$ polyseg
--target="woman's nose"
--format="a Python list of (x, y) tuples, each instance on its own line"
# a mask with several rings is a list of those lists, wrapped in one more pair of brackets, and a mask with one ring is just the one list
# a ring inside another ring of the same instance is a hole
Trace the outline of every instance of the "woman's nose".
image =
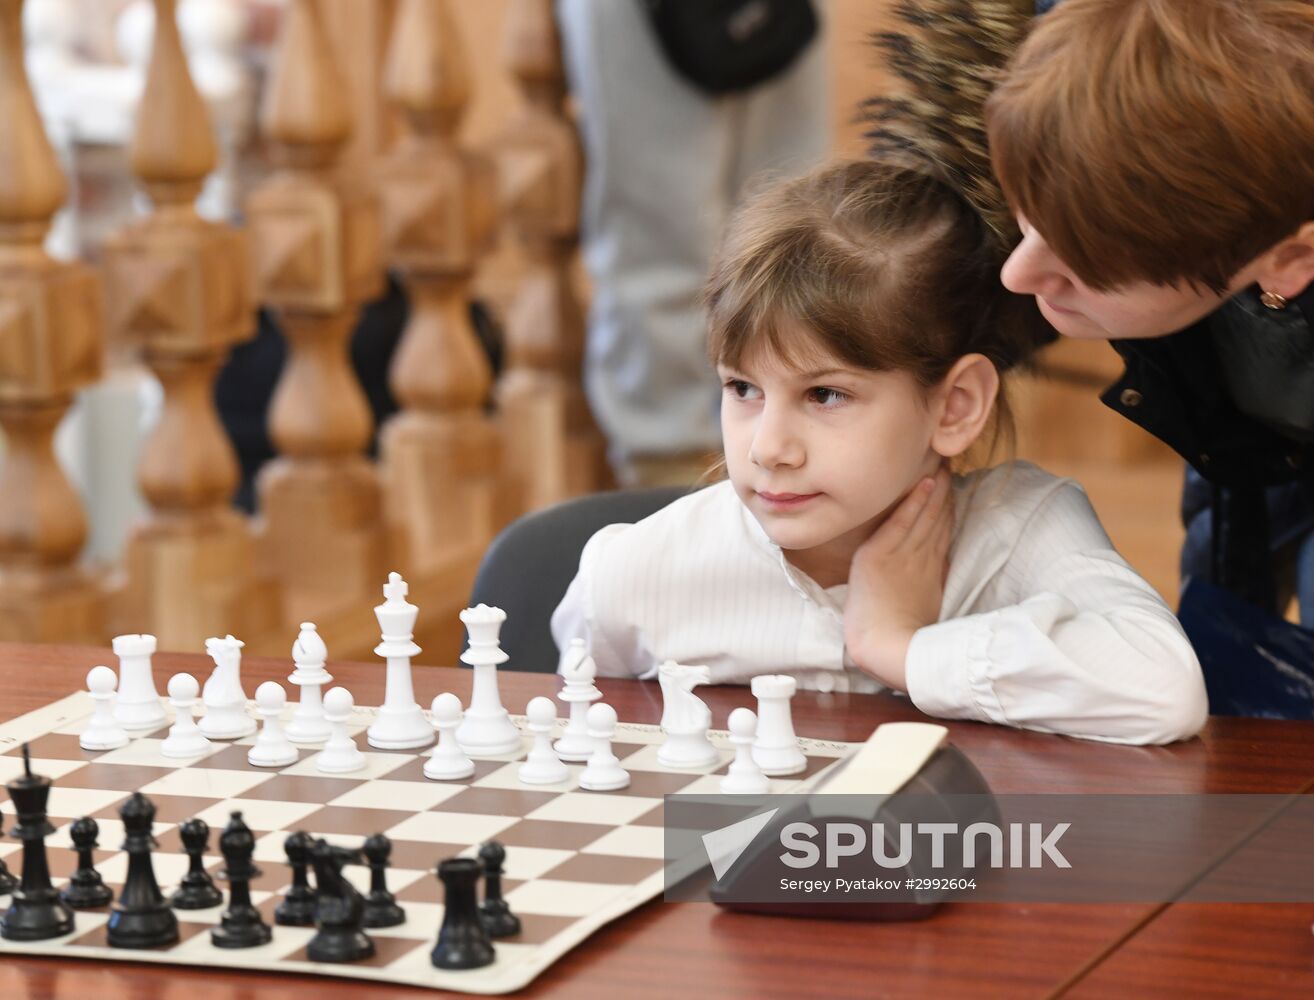
[(1037, 238), (1034, 230), (1025, 236), (1008, 258), (1001, 271), (1001, 282), (1008, 289), (1018, 294), (1054, 297), (1069, 283), (1052, 252)]

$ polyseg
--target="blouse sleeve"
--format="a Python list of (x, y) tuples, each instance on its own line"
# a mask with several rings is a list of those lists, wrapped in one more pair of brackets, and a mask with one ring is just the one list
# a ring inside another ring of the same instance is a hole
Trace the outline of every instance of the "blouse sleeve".
[(632, 525), (614, 524), (597, 531), (582, 550), (579, 568), (566, 593), (552, 615), (550, 625), (553, 638), (562, 657), (573, 638), (583, 638), (595, 663), (599, 676), (622, 677), (640, 676), (651, 657), (646, 655), (641, 647), (636, 629), (617, 623), (602, 622), (598, 613), (593, 591), (600, 561), (604, 559), (609, 542)]
[(972, 719), (1126, 744), (1159, 744), (1187, 738), (1199, 731), (1207, 717), (1207, 698), (1199, 662), (1177, 619), (1155, 591), (1114, 550), (1083, 490), (1066, 482), (1050, 493), (1027, 519), (1001, 572), (998, 591), (1003, 606), (928, 626), (915, 633), (906, 660), (908, 695), (921, 710), (933, 716)]

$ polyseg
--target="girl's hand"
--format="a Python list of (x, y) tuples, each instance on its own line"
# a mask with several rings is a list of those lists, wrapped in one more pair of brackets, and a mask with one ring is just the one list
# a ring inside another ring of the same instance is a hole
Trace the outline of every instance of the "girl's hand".
[(914, 632), (939, 618), (954, 523), (954, 512), (950, 473), (943, 466), (934, 477), (921, 480), (873, 535), (858, 548), (852, 560), (844, 621), (846, 646), (855, 663), (889, 687), (906, 691), (905, 659)]

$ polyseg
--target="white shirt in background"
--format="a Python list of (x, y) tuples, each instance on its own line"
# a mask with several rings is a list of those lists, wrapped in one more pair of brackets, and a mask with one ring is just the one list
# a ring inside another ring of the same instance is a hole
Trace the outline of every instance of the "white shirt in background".
[[(1164, 743), (1189, 737), (1202, 728), (1208, 703), (1198, 661), (1175, 616), (1155, 591), (1115, 552), (1081, 486), (1021, 461), (955, 479), (955, 534), (939, 622), (916, 632), (905, 663), (909, 697), (927, 715), (989, 722), (1122, 743)], [(578, 572), (552, 618), (552, 634), (561, 650), (576, 636), (586, 639), (600, 675), (651, 678), (662, 661), (709, 665), (714, 683), (746, 683), (761, 673), (789, 673), (805, 688), (865, 692), (882, 688), (845, 655), (843, 621), (847, 586), (823, 589), (784, 558), (726, 481), (686, 496), (635, 525), (613, 524), (597, 532), (583, 550)]]

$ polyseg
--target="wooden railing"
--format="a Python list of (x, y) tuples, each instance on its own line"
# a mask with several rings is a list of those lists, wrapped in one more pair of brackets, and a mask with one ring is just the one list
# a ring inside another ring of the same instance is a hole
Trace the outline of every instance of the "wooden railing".
[[(372, 610), (389, 569), (403, 572), (440, 660), (454, 657), (473, 571), (496, 530), (528, 509), (599, 487), (603, 473), (600, 439), (584, 405), (578, 371), (584, 330), (572, 278), (581, 170), (577, 138), (564, 110), (564, 83), (550, 0), (516, 0), (509, 9), (504, 57), (525, 98), (500, 140), (482, 152), (462, 147), (456, 129), (471, 92), (467, 56), (452, 19), (452, 0), (398, 0), (378, 93), (404, 125), (383, 158), (344, 157), (360, 100), (347, 85), (320, 0), (289, 0), (261, 113), (261, 131), (275, 168), (247, 197), (243, 226), (201, 219), (193, 203), (217, 159), (211, 120), (192, 81), (176, 24), (175, 0), (154, 0), (157, 29), (131, 151), (132, 173), (150, 208), (104, 244), (97, 269), (49, 259), (41, 241), (66, 192), (22, 67), (21, 0), (0, 0), (0, 103), (11, 111), (0, 141), (0, 416), (8, 447), (0, 480), (0, 640), (106, 643), (115, 632), (153, 632), (163, 648), (199, 649), (207, 635), (238, 634), (251, 651), (285, 655), (302, 620), (316, 620), (335, 657), (367, 657), (378, 637)], [(97, 576), (80, 566), (86, 518), (52, 451), (51, 436), (75, 391), (101, 378), (102, 345), (110, 335), (128, 343), (164, 387), (163, 415), (144, 446), (136, 475), (150, 512), (132, 530), (121, 564)], [(234, 347), (254, 334), (258, 305), (269, 310), (287, 339), (288, 356), (267, 417), (277, 456), (258, 476), (258, 517), (250, 519), (230, 506), (239, 468), (214, 404), (214, 378)], [(379, 429), (379, 460), (367, 457), (373, 418), (346, 351), (362, 307), (380, 295), (388, 267), (401, 276), (411, 306), (389, 381), (402, 410)], [(469, 320), (472, 282), (496, 234), (504, 228), (523, 251), (525, 275), (507, 312), (507, 371), (498, 386)]]

